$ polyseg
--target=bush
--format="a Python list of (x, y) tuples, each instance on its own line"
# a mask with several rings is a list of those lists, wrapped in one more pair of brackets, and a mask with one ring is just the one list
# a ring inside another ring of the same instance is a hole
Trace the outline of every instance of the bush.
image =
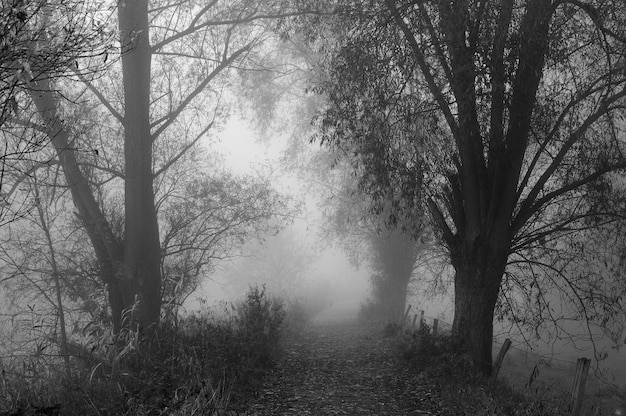
[(236, 323), (236, 330), (237, 340), (233, 343), (237, 347), (232, 350), (230, 360), (233, 366), (232, 371), (236, 375), (240, 385), (251, 391), (256, 391), (261, 385), (262, 378), (267, 369), (274, 363), (278, 356), (282, 325), (285, 318), (285, 312), (281, 301), (276, 298), (271, 298), (266, 295), (264, 287), (251, 287), (244, 302), (239, 305)]
[[(102, 339), (92, 340), (90, 352), (94, 357), (113, 357), (112, 359), (94, 358), (98, 363), (91, 365), (74, 365), (72, 378), (63, 377), (61, 368), (42, 368), (36, 381), (17, 377), (9, 379), (5, 376), (0, 388), (0, 414), (27, 408), (41, 408), (60, 405), (61, 415), (82, 415), (86, 414), (117, 415), (125, 414), (150, 415), (222, 414), (227, 408), (241, 405), (260, 388), (264, 375), (277, 359), (284, 313), (281, 303), (268, 297), (264, 289), (250, 288), (243, 302), (231, 307), (231, 313), (217, 317), (215, 313), (206, 311), (172, 321), (164, 321), (149, 341), (141, 341), (134, 332), (127, 332), (118, 337), (116, 345)], [(17, 397), (10, 403), (4, 402), (5, 397)], [(6, 371), (2, 375), (18, 373)]]
[(489, 381), (476, 373), (470, 358), (467, 354), (456, 351), (453, 343), (449, 336), (433, 336), (428, 326), (424, 325), (421, 331), (411, 334), (404, 334), (399, 337), (400, 353), (420, 380), (420, 383), (437, 385), (440, 397), (452, 414), (459, 415), (492, 416), (500, 415), (515, 416), (558, 416), (566, 414), (564, 408), (556, 403), (544, 403), (540, 401), (528, 399), (522, 394), (513, 390), (510, 386), (500, 381), (493, 387)]
[(467, 355), (457, 353), (453, 347), (450, 337), (445, 335), (433, 336), (428, 325), (423, 323), (421, 330), (414, 333), (405, 333), (401, 338), (401, 342), (400, 346), (402, 355), (416, 371), (422, 371), (430, 377), (442, 377), (461, 376), (468, 377), (472, 374), (470, 361)]
[(285, 317), (285, 330), (292, 332), (298, 332), (317, 314), (327, 307), (329, 303), (326, 299), (313, 297), (299, 297), (288, 302)]
[(377, 322), (380, 320), (385, 318), (385, 310), (381, 304), (370, 299), (368, 299), (365, 303), (361, 304), (358, 317), (363, 322), (368, 323)]

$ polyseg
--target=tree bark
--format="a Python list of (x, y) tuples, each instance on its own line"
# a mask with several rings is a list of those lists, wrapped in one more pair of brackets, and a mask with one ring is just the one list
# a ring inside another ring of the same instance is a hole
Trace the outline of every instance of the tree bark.
[(150, 130), (150, 113), (151, 51), (149, 41), (148, 2), (144, 0), (121, 2), (118, 7), (119, 24), (122, 48), (122, 68), (124, 95), (125, 161), (125, 236), (124, 259), (126, 283), (136, 295), (132, 317), (133, 326), (138, 325), (141, 330), (149, 330), (159, 323), (161, 300), (161, 289), (160, 248), (157, 217), (154, 201), (152, 163), (152, 138)]
[(28, 90), (38, 112), (46, 128), (46, 133), (50, 139), (64, 172), (65, 179), (70, 191), (74, 204), (78, 211), (78, 215), (86, 231), (94, 250), (100, 269), (100, 275), (103, 282), (106, 286), (114, 331), (117, 334), (121, 328), (121, 322), (124, 309), (128, 307), (127, 291), (121, 278), (123, 274), (123, 251), (122, 244), (113, 233), (89, 185), (88, 181), (80, 169), (73, 145), (71, 145), (70, 134), (68, 129), (59, 117), (57, 112), (56, 95), (47, 77), (42, 77), (40, 81), (30, 81), (35, 84)]
[(388, 315), (387, 317), (390, 322), (402, 324), (405, 309), (409, 280), (410, 282), (411, 273), (392, 276), (387, 284), (388, 286), (388, 295), (385, 301)]
[(455, 269), (455, 308), (452, 332), (453, 341), (461, 351), (469, 352), (476, 369), (484, 375), (489, 376), (492, 371), (492, 348), (494, 312), (507, 262), (509, 250), (500, 248), (496, 249), (483, 244), (476, 244), (472, 247), (458, 246), (453, 249), (451, 255), (453, 265)]

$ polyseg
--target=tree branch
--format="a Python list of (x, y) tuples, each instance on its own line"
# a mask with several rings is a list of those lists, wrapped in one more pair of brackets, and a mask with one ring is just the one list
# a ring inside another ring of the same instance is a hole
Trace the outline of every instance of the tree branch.
[(508, 31), (511, 22), (513, 5), (513, 0), (505, 0), (501, 2), (500, 16), (494, 37), (494, 41), (491, 54), (492, 74), (492, 87), (491, 112), (488, 162), (490, 166), (494, 166), (496, 149), (503, 140), (504, 122), (503, 124), (505, 104), (504, 106), (505, 92), (505, 76), (504, 53)]
[[(576, 181), (574, 181), (560, 188), (548, 193), (537, 201), (522, 210), (516, 215), (511, 224), (512, 234), (515, 234), (535, 212), (538, 212), (541, 208), (554, 199), (566, 193), (577, 189), (597, 179), (610, 172), (617, 170), (626, 168), (626, 162), (622, 162), (599, 170), (587, 176)], [(529, 201), (529, 198), (523, 202)]]
[(604, 34), (609, 36), (622, 43), (626, 43), (626, 37), (620, 35), (605, 27), (602, 21), (598, 11), (596, 7), (592, 4), (577, 0), (559, 0), (555, 6), (555, 7), (561, 4), (568, 3), (576, 6), (582, 10), (590, 17), (597, 29), (601, 31)]
[(152, 175), (154, 179), (163, 173), (168, 169), (175, 163), (190, 149), (203, 137), (206, 132), (212, 128), (214, 122), (212, 122), (199, 133), (194, 140), (193, 140), (180, 151), (175, 157), (171, 159), (156, 172)]
[(194, 98), (202, 92), (217, 75), (227, 68), (237, 59), (246, 52), (250, 50), (253, 44), (248, 44), (235, 52), (227, 59), (218, 64), (214, 69), (178, 106), (178, 107), (168, 114), (165, 118), (165, 120), (155, 132), (151, 135), (152, 141), (156, 140), (161, 133), (172, 123), (173, 123), (180, 114), (190, 103)]
[(105, 107), (123, 126), (124, 124), (124, 118), (110, 103), (99, 90), (95, 88), (91, 82), (82, 74), (76, 71), (76, 68), (71, 68), (77, 76), (98, 99)]
[(454, 241), (454, 235), (452, 231), (448, 225), (443, 214), (441, 210), (437, 204), (431, 196), (427, 202), (431, 213), (438, 227), (441, 231), (443, 235), (443, 240), (451, 247)]
[(601, 77), (593, 83), (585, 92), (580, 94), (574, 99), (569, 102), (561, 112), (557, 118), (551, 130), (541, 144), (529, 166), (524, 177), (520, 183), (516, 197), (518, 200), (523, 190), (527, 185), (534, 171), (536, 165), (540, 159), (543, 152), (552, 141), (552, 140), (558, 132), (561, 125), (570, 110), (594, 93), (602, 90), (606, 86), (602, 86), (595, 88), (590, 88), (605, 77)]
[(210, 27), (241, 25), (251, 23), (255, 21), (271, 19), (278, 19), (306, 15), (330, 16), (334, 14), (334, 12), (327, 12), (311, 10), (309, 11), (304, 11), (269, 14), (264, 14), (252, 15), (247, 17), (217, 21), (208, 21), (200, 24), (196, 23), (199, 19), (198, 15), (196, 18), (188, 28), (169, 37), (156, 44), (151, 47), (152, 53), (155, 53), (167, 45), (175, 41), (191, 34), (199, 30)]
[[(615, 94), (606, 100), (604, 102), (597, 111), (587, 117), (580, 127), (570, 135), (561, 148), (548, 167), (541, 176), (527, 197), (522, 203), (519, 211), (511, 226), (518, 231), (526, 220), (527, 221), (538, 208), (547, 202), (546, 197), (549, 195), (557, 196), (565, 192), (554, 191), (540, 199), (543, 203), (536, 205), (540, 201), (535, 201), (542, 189), (558, 168), (571, 148), (587, 130), (587, 129), (601, 117), (608, 113), (608, 107), (609, 105), (626, 96), (626, 88), (623, 88), (621, 92)], [(592, 179), (594, 179), (606, 173), (621, 167), (621, 163), (616, 166), (597, 171), (601, 174)], [(589, 182), (589, 180), (578, 185), (581, 186)], [(567, 190), (568, 191), (576, 188), (572, 188)]]
[(394, 4), (394, 0), (384, 0), (396, 23), (402, 31), (413, 52), (414, 56), (427, 83), (430, 91), (433, 95), (439, 107), (443, 113), (447, 123), (450, 128), (455, 139), (458, 139), (459, 133), (459, 129), (456, 121), (445, 98), (441, 89), (437, 84), (433, 75), (430, 70), (429, 66), (426, 62), (424, 54), (411, 30), (405, 22)]

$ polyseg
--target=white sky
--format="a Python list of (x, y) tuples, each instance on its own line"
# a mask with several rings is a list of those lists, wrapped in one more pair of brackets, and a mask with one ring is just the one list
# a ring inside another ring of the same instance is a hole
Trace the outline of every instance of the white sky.
[[(315, 249), (320, 252), (319, 260), (310, 267), (307, 279), (314, 279), (318, 278), (332, 282), (336, 290), (336, 297), (342, 299), (366, 299), (369, 287), (367, 271), (355, 270), (344, 255), (334, 248), (327, 248), (324, 243), (320, 243), (317, 229), (321, 216), (311, 195), (303, 194), (303, 185), (294, 173), (290, 173), (280, 169), (281, 158), (289, 140), (286, 135), (277, 135), (271, 141), (259, 139), (246, 120), (233, 115), (218, 134), (218, 139), (211, 142), (211, 149), (221, 154), (225, 167), (240, 175), (254, 175), (260, 170), (265, 172), (269, 166), (277, 178), (274, 184), (279, 192), (283, 192), (305, 202), (301, 216), (293, 221), (292, 228)], [(194, 309), (198, 298), (206, 300), (210, 305), (225, 299), (227, 295), (224, 286), (228, 284), (218, 272), (203, 283), (199, 290), (191, 296), (187, 303), (188, 309)]]
[(282, 148), (281, 143), (273, 143), (261, 144), (255, 139), (254, 134), (248, 127), (248, 123), (237, 117), (232, 117), (219, 134), (219, 139), (215, 145), (216, 149), (224, 155), (224, 161), (227, 167), (237, 173), (244, 174), (254, 174), (254, 165), (269, 165), (278, 163)]

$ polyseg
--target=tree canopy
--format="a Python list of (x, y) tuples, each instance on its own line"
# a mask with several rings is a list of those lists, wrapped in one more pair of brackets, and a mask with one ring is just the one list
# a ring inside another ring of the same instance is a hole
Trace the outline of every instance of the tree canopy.
[[(327, 22), (314, 41), (331, 32), (336, 43), (325, 42), (327, 79), (316, 87), (330, 99), (321, 117), (324, 139), (333, 145), (353, 150), (347, 156), (374, 178), (372, 195), (385, 188), (397, 190), (397, 209), (414, 211), (413, 194), (428, 208), (433, 223), (455, 269), (455, 313), (453, 333), (457, 343), (469, 351), (478, 369), (490, 373), (494, 308), (516, 302), (515, 293), (528, 293), (528, 287), (539, 287), (538, 311), (550, 310), (547, 292), (560, 287), (573, 309), (571, 318), (598, 319), (609, 309), (614, 317), (622, 308), (623, 283), (616, 274), (603, 276), (619, 269), (621, 220), (623, 212), (624, 134), (624, 103), (626, 80), (624, 50), (624, 12), (618, 5), (601, 2), (555, 1), (511, 1), (409, 2), (388, 0), (383, 4), (360, 3), (358, 8)], [(598, 270), (596, 247), (583, 244), (587, 238), (598, 242), (608, 232), (619, 241), (603, 256), (612, 266)], [(593, 294), (608, 281), (612, 286), (601, 289), (616, 295), (602, 300)], [(587, 260), (582, 271), (563, 259)], [(381, 124), (393, 126), (395, 130), (380, 129)], [(405, 155), (416, 155), (412, 162)], [(397, 149), (396, 155), (385, 149)]]

